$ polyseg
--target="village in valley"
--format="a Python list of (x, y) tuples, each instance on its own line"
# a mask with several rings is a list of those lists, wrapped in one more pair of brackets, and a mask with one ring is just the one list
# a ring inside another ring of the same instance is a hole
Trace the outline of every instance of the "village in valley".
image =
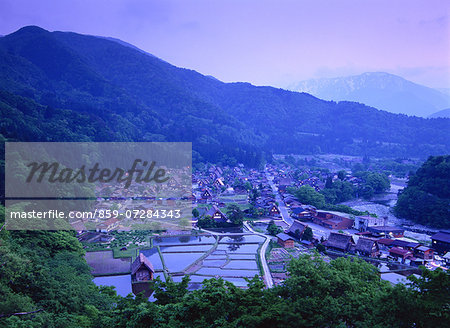
[(0, 187), (0, 328), (237, 328), (437, 328), (450, 326), (450, 0), (412, 1), (320, 1), (132, 0), (110, 1), (0, 0)]
[[(446, 271), (450, 264), (450, 233), (417, 228), (399, 220), (391, 214), (389, 205), (395, 204), (396, 192), (406, 179), (390, 175), (389, 180), (393, 183), (382, 193), (386, 199), (379, 213), (357, 210), (341, 204), (319, 206), (299, 200), (299, 190), (306, 190), (313, 196), (333, 185), (341, 185), (344, 180), (345, 185), (359, 191), (364, 189), (364, 178), (350, 170), (342, 169), (342, 158), (337, 170), (333, 170), (333, 166), (324, 168), (290, 165), (289, 161), (279, 160), (260, 169), (245, 168), (243, 164), (231, 165), (204, 165), (195, 169), (192, 174), (192, 191), (183, 190), (183, 197), (166, 199), (155, 198), (148, 194), (114, 204), (114, 200), (120, 199), (120, 186), (111, 191), (112, 198), (98, 202), (96, 207), (113, 209), (116, 217), (101, 220), (78, 221), (73, 224), (87, 252), (86, 259), (93, 269), (94, 281), (100, 285), (113, 285), (123, 295), (145, 291), (148, 297), (152, 293), (145, 288), (147, 282), (157, 278), (179, 282), (186, 276), (190, 277), (189, 289), (199, 289), (204, 279), (221, 278), (243, 288), (247, 287), (248, 279), (258, 276), (268, 288), (281, 283), (288, 277), (288, 267), (290, 260), (304, 254), (319, 256), (325, 261), (341, 257), (361, 258), (377, 267), (381, 278), (395, 284), (406, 281), (407, 276), (420, 273), (419, 266), (425, 265), (430, 271), (440, 267)], [(193, 214), (184, 217), (176, 227), (162, 225), (154, 220), (140, 229), (123, 218), (125, 212), (131, 208), (148, 211), (159, 207), (179, 207), (184, 204), (184, 214), (189, 209)], [(367, 208), (378, 210), (377, 204), (363, 200), (358, 208), (371, 203)], [(348, 163), (358, 165), (361, 159), (350, 158)], [(169, 182), (170, 187), (178, 187), (176, 179)], [(356, 194), (353, 200), (342, 204), (355, 204)], [(380, 195), (375, 194), (371, 199), (380, 199)]]

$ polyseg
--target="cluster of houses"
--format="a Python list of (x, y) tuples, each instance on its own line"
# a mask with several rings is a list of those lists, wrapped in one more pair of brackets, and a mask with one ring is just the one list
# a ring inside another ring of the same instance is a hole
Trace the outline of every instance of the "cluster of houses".
[[(399, 239), (393, 239), (384, 237), (380, 238), (378, 234), (372, 235), (370, 236), (361, 234), (353, 236), (345, 233), (331, 232), (329, 238), (323, 244), (327, 250), (356, 254), (361, 256), (378, 258), (383, 257), (387, 257), (402, 263), (413, 265), (422, 265), (434, 259), (434, 249), (423, 245), (420, 243), (407, 241)], [(355, 242), (355, 237), (358, 240)]]
[(325, 183), (324, 182), (328, 176), (328, 174), (324, 174), (322, 171), (316, 171), (308, 169), (305, 169), (300, 172), (299, 170), (294, 171), (291, 167), (282, 165), (279, 166), (267, 165), (267, 169), (270, 174), (274, 177), (274, 183), (276, 183), (278, 187), (278, 190), (282, 193), (286, 192), (287, 188), (292, 187), (298, 188), (305, 185), (311, 186), (313, 188), (317, 191), (319, 191), (325, 187)]
[[(402, 238), (404, 230), (399, 228), (379, 227), (382, 228), (353, 235), (332, 231), (329, 235), (328, 239), (321, 243), (327, 251), (347, 253), (365, 257), (378, 258), (387, 258), (402, 263), (414, 266), (423, 265), (427, 263), (432, 262), (437, 254), (442, 255), (442, 260), (448, 266), (450, 263), (450, 233), (442, 231), (432, 236), (432, 248), (417, 242), (406, 241), (398, 238)], [(303, 246), (310, 247), (316, 245), (320, 242), (315, 238), (311, 241), (307, 241), (301, 240), (304, 232), (308, 225), (295, 219), (293, 224), (285, 231), (277, 235), (277, 241), (283, 248), (293, 248), (296, 242), (301, 242)]]
[[(221, 209), (225, 207), (230, 203), (241, 205), (245, 205), (251, 203), (259, 216), (270, 216), (275, 217), (281, 214), (276, 202), (275, 197), (264, 172), (252, 169), (246, 170), (241, 166), (223, 168), (216, 166), (212, 166), (204, 171), (199, 171), (193, 174), (193, 204), (199, 205), (204, 204), (210, 205), (208, 210), (206, 206), (197, 206), (197, 209), (202, 217), (208, 216), (219, 221), (227, 221), (226, 215)], [(255, 199), (250, 199), (251, 195), (254, 191), (256, 192)], [(246, 212), (249, 216), (253, 214), (247, 208)]]
[(340, 230), (355, 229), (362, 232), (374, 227), (383, 227), (386, 229), (390, 229), (386, 226), (387, 218), (381, 218), (369, 216), (354, 216), (347, 214), (338, 212), (317, 210), (314, 206), (301, 204), (295, 197), (289, 194), (284, 194), (283, 196), (286, 204), (289, 208), (292, 218), (303, 221), (311, 221), (328, 229), (335, 230)]
[(349, 253), (367, 257), (386, 257), (399, 262), (415, 266), (423, 265), (434, 260), (436, 254), (442, 255), (442, 259), (447, 265), (450, 264), (450, 233), (446, 232), (440, 232), (432, 236), (432, 246), (430, 247), (419, 243), (401, 239), (404, 231), (400, 228), (378, 227), (364, 233), (358, 233), (353, 236), (345, 233), (331, 232), (328, 239), (323, 244), (327, 250)]
[[(117, 229), (126, 230), (130, 230), (130, 227), (123, 217), (126, 211), (154, 211), (157, 209), (170, 207), (180, 209), (187, 208), (192, 198), (191, 178), (190, 167), (174, 168), (160, 167), (165, 169), (166, 173), (169, 178), (166, 182), (160, 184), (152, 183), (145, 183), (133, 181), (128, 187), (125, 187), (126, 182), (116, 182), (96, 184), (95, 189), (96, 200), (92, 210), (81, 213), (87, 215), (77, 216), (79, 219), (70, 223), (74, 230), (80, 232), (86, 231), (86, 224), (89, 222), (94, 224), (97, 232), (104, 233)], [(142, 223), (133, 218), (132, 224)], [(93, 213), (97, 213), (95, 217)]]
[[(283, 164), (275, 166), (276, 165), (267, 165), (267, 169), (272, 176), (274, 176), (274, 181), (278, 186), (280, 192), (282, 193), (286, 192), (287, 188), (292, 187), (298, 188), (305, 185), (311, 186), (313, 188), (317, 191), (324, 189), (326, 180), (330, 178), (333, 182), (339, 179), (338, 174), (321, 169), (316, 169), (304, 168), (300, 170)], [(345, 176), (345, 180), (349, 182), (356, 187), (358, 187), (364, 182), (361, 178), (353, 176), (348, 172)]]

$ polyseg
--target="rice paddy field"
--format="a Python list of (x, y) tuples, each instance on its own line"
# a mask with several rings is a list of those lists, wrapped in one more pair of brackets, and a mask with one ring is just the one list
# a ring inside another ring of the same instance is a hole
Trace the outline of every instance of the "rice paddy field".
[[(185, 275), (189, 275), (191, 280), (188, 289), (196, 289), (201, 288), (203, 280), (213, 278), (221, 278), (243, 288), (247, 286), (246, 278), (252, 278), (256, 275), (260, 277), (260, 269), (257, 260), (259, 247), (264, 242), (264, 238), (256, 235), (229, 235), (223, 236), (204, 235), (200, 236), (188, 236), (152, 237), (150, 241), (151, 248), (140, 250), (151, 262), (156, 272), (154, 277), (160, 277), (163, 281), (170, 276), (175, 282), (179, 282)], [(86, 258), (97, 274), (107, 274), (129, 272), (132, 259), (114, 259), (112, 252), (90, 252), (86, 254)], [(126, 295), (131, 291), (131, 279), (130, 274), (94, 278), (94, 282), (98, 285), (116, 286), (118, 293)]]

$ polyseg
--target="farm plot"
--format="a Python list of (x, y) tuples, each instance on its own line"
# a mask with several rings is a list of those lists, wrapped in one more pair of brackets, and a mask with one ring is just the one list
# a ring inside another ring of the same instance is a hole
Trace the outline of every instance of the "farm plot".
[(109, 251), (105, 251), (87, 252), (85, 256), (86, 261), (92, 269), (91, 273), (95, 276), (100, 276), (118, 274), (129, 273), (131, 266), (131, 258), (120, 258), (116, 259), (113, 257), (113, 253), (110, 249)]

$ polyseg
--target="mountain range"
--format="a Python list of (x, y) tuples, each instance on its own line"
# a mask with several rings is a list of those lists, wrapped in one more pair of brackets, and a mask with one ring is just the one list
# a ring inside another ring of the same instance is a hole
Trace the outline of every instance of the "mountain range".
[(431, 118), (450, 118), (450, 108), (447, 108), (432, 114), (427, 117)]
[(287, 88), (294, 91), (306, 92), (325, 100), (344, 101), (342, 100), (359, 102), (373, 107), (391, 112), (426, 117), (436, 112), (444, 109), (450, 107), (450, 95), (444, 92), (414, 83), (398, 76), (382, 72), (368, 72), (360, 75), (344, 77), (317, 79), (308, 80), (293, 84)]
[(50, 32), (35, 26), (29, 26), (0, 38), (0, 135), (9, 140), (34, 141), (193, 141), (194, 161), (209, 161), (233, 164), (239, 162), (253, 166), (258, 165), (272, 153), (337, 153), (355, 155), (425, 157), (432, 154), (450, 153), (450, 119), (426, 119), (394, 114), (358, 103), (345, 101), (339, 102), (321, 100), (309, 94), (268, 87), (259, 87), (246, 83), (225, 83), (192, 70), (176, 67), (135, 47), (115, 39), (83, 35), (69, 32)]

